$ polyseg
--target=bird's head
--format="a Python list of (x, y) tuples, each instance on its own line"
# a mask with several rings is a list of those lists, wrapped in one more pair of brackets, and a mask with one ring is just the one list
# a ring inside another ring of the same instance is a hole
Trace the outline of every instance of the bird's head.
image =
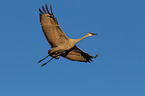
[(87, 35), (90, 36), (97, 35), (99, 34), (90, 33), (90, 31)]

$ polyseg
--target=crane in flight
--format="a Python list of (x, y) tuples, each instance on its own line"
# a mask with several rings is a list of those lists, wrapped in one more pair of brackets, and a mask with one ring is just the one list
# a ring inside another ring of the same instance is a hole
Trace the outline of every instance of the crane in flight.
[(42, 11), (39, 7), (40, 17), (40, 21), (42, 28), (44, 34), (47, 40), (51, 47), (52, 48), (48, 51), (48, 55), (44, 58), (39, 61), (38, 62), (38, 63), (42, 61), (48, 57), (49, 56), (53, 57), (52, 58), (41, 66), (41, 67), (45, 65), (53, 59), (56, 58), (54, 59), (59, 59), (60, 55), (61, 56), (68, 59), (73, 61), (88, 62), (93, 61), (92, 58), (94, 58), (98, 57), (98, 53), (96, 56), (92, 56), (87, 53), (83, 51), (79, 48), (76, 46), (76, 42), (77, 43), (87, 37), (95, 35), (99, 35), (97, 34), (90, 33), (90, 32), (83, 37), (78, 39), (72, 39), (68, 38), (60, 27), (56, 18), (54, 17), (51, 5), (50, 3), (50, 12), (48, 9), (47, 4), (46, 2), (45, 7), (42, 4)]

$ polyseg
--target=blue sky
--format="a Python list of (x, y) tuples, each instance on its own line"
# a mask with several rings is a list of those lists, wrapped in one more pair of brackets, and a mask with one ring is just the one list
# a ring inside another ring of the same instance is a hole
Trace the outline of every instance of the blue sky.
[[(145, 0), (34, 0), (1, 0), (0, 3), (1, 14), (0, 17), (0, 45), (1, 43), (0, 52), (0, 96), (145, 96)], [(60, 58), (59, 60), (54, 60), (45, 66), (41, 68), (41, 64), (37, 64), (37, 61), (41, 59), (47, 55), (47, 52), (50, 48), (42, 32), (39, 20), (39, 14), (38, 9), (46, 3), (52, 4), (54, 14), (58, 21), (61, 27), (69, 38), (79, 38), (90, 32), (99, 34), (99, 35), (87, 38), (77, 44), (81, 49), (90, 54), (94, 56), (99, 52), (99, 57), (95, 59), (93, 63), (83, 63), (70, 61), (64, 58)]]

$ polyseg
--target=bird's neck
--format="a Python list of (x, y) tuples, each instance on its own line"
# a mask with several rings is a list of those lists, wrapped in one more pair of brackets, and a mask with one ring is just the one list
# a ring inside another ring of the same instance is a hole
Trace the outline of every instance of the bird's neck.
[(87, 37), (89, 36), (87, 35), (84, 36), (84, 37), (77, 39), (70, 39), (71, 43), (75, 44), (74, 45), (82, 40)]

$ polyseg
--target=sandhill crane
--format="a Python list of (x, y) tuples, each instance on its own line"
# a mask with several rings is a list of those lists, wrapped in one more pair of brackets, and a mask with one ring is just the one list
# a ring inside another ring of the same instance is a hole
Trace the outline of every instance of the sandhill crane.
[(48, 61), (48, 62), (44, 63), (41, 67), (45, 65), (50, 61), (54, 58), (57, 59), (61, 56), (68, 59), (73, 61), (88, 62), (92, 61), (92, 58), (94, 58), (98, 57), (98, 54), (94, 57), (85, 52), (84, 52), (79, 48), (75, 45), (77, 43), (87, 37), (95, 35), (99, 35), (97, 34), (89, 33), (84, 36), (84, 37), (77, 39), (70, 39), (68, 38), (60, 27), (57, 20), (54, 16), (52, 10), (51, 3), (50, 6), (50, 12), (48, 9), (47, 4), (46, 2), (45, 8), (46, 6), (46, 10), (45, 11), (43, 4), (42, 7), (43, 12), (39, 7), (40, 15), (39, 13), (40, 17), (40, 21), (42, 28), (44, 34), (47, 40), (51, 47), (51, 48), (48, 52), (48, 56), (47, 56), (43, 59), (39, 61), (38, 62), (38, 63), (42, 61), (48, 57), (49, 56), (53, 57)]

